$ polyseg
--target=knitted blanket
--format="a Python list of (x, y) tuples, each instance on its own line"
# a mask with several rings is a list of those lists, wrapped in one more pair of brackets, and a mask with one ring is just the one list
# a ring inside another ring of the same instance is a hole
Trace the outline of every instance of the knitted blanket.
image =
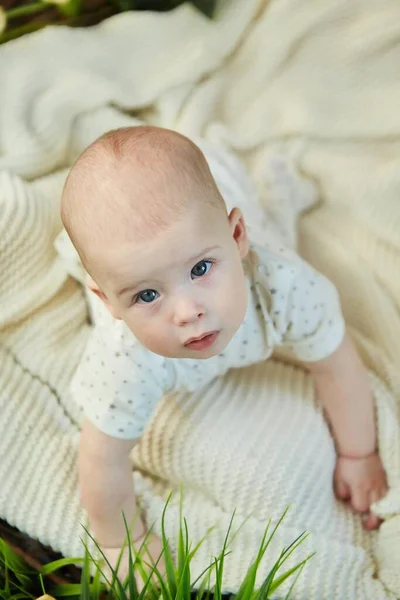
[(50, 28), (0, 47), (0, 410), (0, 517), (66, 555), (82, 555), (81, 524), (86, 522), (77, 495), (76, 452), (81, 415), (67, 389), (90, 332), (87, 301), (78, 277), (54, 248), (60, 231), (59, 198), (67, 167), (87, 144), (106, 130), (139, 120), (176, 129), (187, 135), (211, 141), (240, 158), (250, 174), (261, 203), (285, 212), (285, 201), (302, 187), (266, 176), (271, 156), (278, 154), (316, 186), (319, 203), (300, 218), (300, 253), (335, 282), (340, 292), (347, 323), (369, 370), (376, 399), (380, 448), (392, 490), (374, 509), (385, 519), (378, 533), (364, 533), (360, 519), (334, 498), (331, 483), (335, 457), (332, 441), (306, 373), (276, 357), (266, 363), (227, 374), (198, 394), (164, 398), (135, 455), (135, 483), (150, 522), (159, 533), (159, 517), (170, 489), (177, 490), (167, 512), (167, 532), (173, 545), (179, 517), (179, 487), (184, 486), (184, 511), (194, 543), (214, 526), (194, 560), (194, 577), (219, 553), (234, 508), (237, 533), (225, 568), (224, 591), (236, 591), (257, 550), (268, 518), (275, 524), (288, 504), (292, 505), (261, 565), (260, 581), (283, 547), (305, 530), (312, 534), (296, 552), (289, 566), (316, 550), (293, 590), (293, 598), (313, 600), (350, 598), (354, 600), (399, 598), (400, 480), (399, 414), (400, 388), (400, 204), (399, 200), (400, 102), (400, 4), (393, 0), (358, 0), (245, 0), (221, 0), (215, 20), (210, 22), (188, 5), (168, 14), (125, 13), (89, 30)]

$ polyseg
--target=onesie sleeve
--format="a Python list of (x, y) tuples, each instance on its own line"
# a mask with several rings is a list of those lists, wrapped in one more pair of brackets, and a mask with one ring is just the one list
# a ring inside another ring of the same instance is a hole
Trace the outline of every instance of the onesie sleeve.
[[(315, 362), (325, 359), (339, 347), (345, 335), (345, 325), (337, 290), (331, 281), (290, 250), (281, 247), (278, 252), (262, 248), (258, 250), (255, 256), (255, 286), (259, 290), (260, 306), (266, 306), (265, 319), (270, 325), (270, 334), (273, 339), (273, 344), (302, 362)], [(264, 302), (261, 292), (266, 294)]]
[(289, 288), (285, 313), (286, 317), (283, 331), (282, 342), (293, 354), (298, 359), (305, 362), (315, 362), (325, 359), (337, 349), (343, 340), (345, 332), (345, 324), (340, 304), (339, 294), (332, 282), (305, 262), (301, 261)]
[(138, 344), (134, 339), (127, 343), (125, 337), (117, 323), (114, 327), (95, 325), (71, 384), (71, 390), (74, 398), (81, 407), (86, 418), (104, 433), (114, 437), (126, 439), (137, 439), (141, 436), (157, 405), (168, 386), (162, 357), (150, 353)]

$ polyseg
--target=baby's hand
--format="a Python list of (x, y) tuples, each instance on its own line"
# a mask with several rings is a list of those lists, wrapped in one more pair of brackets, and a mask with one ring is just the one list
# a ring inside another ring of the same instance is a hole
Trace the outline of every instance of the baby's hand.
[(354, 510), (365, 515), (364, 526), (367, 530), (377, 529), (381, 521), (377, 516), (370, 512), (370, 505), (385, 496), (388, 490), (386, 475), (385, 471), (378, 453), (377, 452), (364, 458), (351, 458), (340, 456), (338, 458), (334, 475), (334, 487), (336, 495), (339, 499), (349, 502)]
[[(155, 564), (163, 551), (163, 547), (161, 539), (151, 533), (147, 538), (146, 545), (148, 549), (148, 553), (145, 550), (141, 555), (144, 561)], [(118, 570), (118, 580), (123, 583), (129, 572), (129, 550), (125, 548)], [(115, 570), (121, 550), (121, 548), (112, 548), (100, 547), (110, 564)], [(144, 583), (138, 571), (135, 568), (135, 575), (138, 592), (140, 593), (144, 587)], [(165, 573), (165, 564), (162, 555), (157, 564), (157, 568), (163, 576)], [(107, 578), (111, 583), (112, 577), (108, 565), (102, 568)], [(144, 539), (144, 535), (141, 539), (136, 540), (134, 544), (138, 551)], [(153, 581), (157, 586), (158, 582), (157, 577), (153, 574)], [(132, 560), (134, 563), (135, 555), (132, 550)], [(151, 569), (146, 566), (146, 571)], [(150, 554), (151, 560), (147, 554)]]

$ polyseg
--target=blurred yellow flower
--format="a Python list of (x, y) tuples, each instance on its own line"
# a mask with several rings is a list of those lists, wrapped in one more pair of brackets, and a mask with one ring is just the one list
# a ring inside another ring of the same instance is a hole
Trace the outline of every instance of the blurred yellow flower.
[(0, 5), (0, 35), (3, 33), (6, 28), (7, 23), (7, 19), (6, 14), (3, 8)]

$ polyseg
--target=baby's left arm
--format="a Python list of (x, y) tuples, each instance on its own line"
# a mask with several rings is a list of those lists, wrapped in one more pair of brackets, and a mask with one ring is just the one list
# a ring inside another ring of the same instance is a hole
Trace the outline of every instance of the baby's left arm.
[(325, 411), (331, 426), (338, 456), (334, 477), (334, 486), (337, 497), (349, 501), (353, 509), (366, 515), (365, 526), (370, 530), (380, 525), (377, 517), (370, 513), (370, 505), (386, 494), (387, 488), (386, 476), (378, 452), (374, 400), (367, 373), (355, 347), (347, 333), (338, 292), (333, 284), (304, 261), (292, 265), (282, 262), (274, 269), (268, 268), (271, 296), (271, 311), (276, 329), (282, 332), (282, 346), (287, 348), (294, 359), (302, 364), (313, 376), (317, 395)]
[(335, 491), (338, 497), (351, 503), (354, 510), (366, 514), (365, 527), (371, 530), (379, 526), (379, 519), (369, 512), (370, 505), (384, 496), (387, 491), (386, 475), (377, 450), (377, 441), (374, 402), (366, 371), (356, 350), (349, 336), (345, 334), (343, 341), (335, 352), (323, 360), (303, 363), (314, 378), (316, 393), (325, 410), (333, 431), (338, 457), (334, 478)]

